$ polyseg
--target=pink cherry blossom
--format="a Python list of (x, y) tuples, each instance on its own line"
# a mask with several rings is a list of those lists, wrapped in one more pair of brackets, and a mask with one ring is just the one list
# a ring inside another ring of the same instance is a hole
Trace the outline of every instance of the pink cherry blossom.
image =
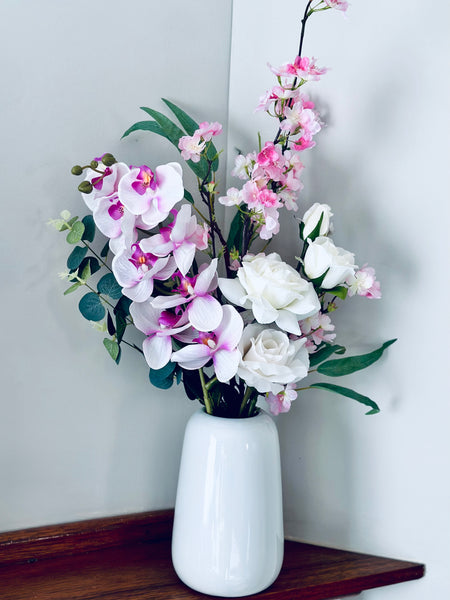
[(242, 335), (244, 325), (241, 317), (235, 308), (226, 304), (222, 309), (222, 317), (218, 326), (210, 331), (200, 332), (198, 337), (193, 340), (195, 343), (187, 346), (173, 353), (171, 360), (180, 364), (180, 366), (188, 370), (197, 370), (204, 366), (211, 360), (213, 361), (215, 374), (219, 381), (226, 382), (237, 373), (241, 355), (237, 347)]
[(243, 200), (242, 192), (236, 188), (232, 187), (227, 190), (226, 196), (221, 197), (217, 198), (220, 203), (226, 206), (237, 206), (241, 204)]
[(184, 277), (190, 268), (193, 262), (196, 250), (206, 250), (208, 247), (208, 227), (199, 225), (195, 216), (191, 214), (191, 208), (189, 204), (184, 204), (179, 211), (171, 211), (175, 216), (174, 221), (168, 226), (160, 229), (160, 233), (142, 241), (146, 251), (160, 257), (173, 253), (174, 258), (178, 269)]
[(350, 288), (348, 292), (349, 296), (359, 295), (374, 299), (379, 299), (381, 296), (380, 282), (376, 280), (375, 270), (371, 267), (365, 265), (360, 270), (355, 273), (353, 277), (349, 277), (346, 282)]
[(119, 201), (134, 215), (140, 216), (147, 230), (153, 228), (166, 219), (175, 204), (183, 198), (184, 190), (181, 166), (177, 163), (169, 163), (156, 167), (154, 174), (149, 170), (145, 172), (144, 167), (134, 168), (121, 179), (118, 186)]
[(267, 394), (266, 398), (271, 414), (276, 416), (281, 413), (285, 413), (289, 411), (291, 407), (291, 403), (297, 398), (297, 394), (294, 383), (290, 383), (285, 386), (284, 390), (283, 390), (277, 394), (270, 392)]
[(165, 366), (170, 360), (172, 353), (172, 338), (185, 342), (191, 342), (195, 336), (185, 315), (178, 316), (166, 311), (161, 311), (153, 307), (150, 302), (145, 302), (139, 303), (133, 302), (130, 307), (130, 313), (133, 319), (134, 325), (147, 336), (143, 343), (143, 348), (144, 356), (149, 366), (153, 369), (159, 369)]
[(182, 157), (186, 160), (190, 160), (195, 163), (200, 161), (200, 156), (202, 152), (205, 148), (205, 142), (197, 132), (192, 136), (184, 136), (180, 138), (178, 143), (178, 147), (181, 151)]
[(177, 292), (169, 296), (158, 296), (152, 300), (152, 305), (156, 308), (161, 309), (170, 308), (186, 304), (188, 305), (186, 309), (191, 325), (200, 331), (212, 331), (218, 326), (222, 318), (222, 307), (218, 300), (209, 293), (217, 288), (217, 265), (218, 259), (214, 258), (209, 265), (201, 266), (198, 275), (191, 277), (184, 276), (184, 278), (181, 273), (177, 274), (180, 281)]
[(269, 66), (274, 74), (278, 77), (286, 78), (289, 80), (296, 78), (303, 81), (314, 80), (318, 80), (328, 70), (325, 68), (320, 68), (316, 66), (314, 58), (302, 57), (297, 56), (293, 63), (286, 63), (277, 68)]
[(330, 8), (335, 8), (338, 10), (345, 12), (348, 8), (349, 4), (347, 1), (341, 0), (323, 0), (324, 3)]
[(319, 312), (316, 314), (299, 322), (302, 334), (307, 335), (314, 344), (318, 346), (323, 342), (332, 342), (335, 338), (337, 334), (331, 333), (325, 333), (328, 332), (334, 331), (335, 327), (331, 322), (329, 315)]
[(222, 125), (217, 122), (208, 123), (210, 122), (203, 122), (199, 124), (199, 128), (195, 131), (194, 136), (197, 135), (204, 139), (203, 140), (207, 142), (211, 140), (213, 136), (219, 135), (222, 131)]

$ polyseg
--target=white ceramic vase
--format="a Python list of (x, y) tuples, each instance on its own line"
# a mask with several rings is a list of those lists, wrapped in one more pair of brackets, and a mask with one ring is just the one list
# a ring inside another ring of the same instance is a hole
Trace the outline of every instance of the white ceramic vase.
[(201, 409), (189, 419), (185, 433), (177, 492), (172, 543), (172, 560), (177, 574), (186, 585), (202, 593), (226, 597), (241, 597), (262, 591), (274, 582), (281, 569), (284, 547), (279, 441), (276, 427), (270, 416), (263, 411), (251, 418), (233, 419), (211, 416)]

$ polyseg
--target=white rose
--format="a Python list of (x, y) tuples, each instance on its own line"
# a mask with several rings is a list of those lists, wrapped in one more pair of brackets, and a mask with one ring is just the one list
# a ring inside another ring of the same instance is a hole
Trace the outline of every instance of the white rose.
[(294, 268), (283, 262), (278, 254), (274, 253), (267, 255), (261, 253), (254, 256), (248, 255), (243, 258), (243, 266), (237, 270), (237, 278), (233, 279), (219, 278), (219, 287), (227, 299), (236, 305), (252, 310), (255, 318), (259, 323), (266, 324), (275, 322), (280, 329), (299, 335), (300, 331), (298, 321), (319, 312), (320, 303), (311, 283), (304, 280)]
[(335, 246), (330, 238), (321, 236), (310, 242), (304, 258), (304, 270), (308, 277), (312, 279), (316, 279), (320, 277), (328, 270), (328, 271), (321, 285), (322, 289), (331, 289), (344, 282), (351, 275), (353, 275), (357, 267), (354, 263), (354, 255), (346, 250)]
[(256, 323), (245, 327), (241, 340), (238, 347), (241, 352), (242, 356), (238, 369), (238, 375), (250, 386), (255, 388), (261, 393), (271, 392), (276, 394), (283, 390), (286, 384), (297, 382), (307, 376), (309, 367), (309, 355), (305, 347), (306, 337), (293, 341), (282, 331), (266, 328)]
[(322, 214), (323, 216), (318, 236), (326, 236), (330, 231), (331, 226), (330, 219), (333, 215), (330, 206), (326, 204), (315, 203), (306, 211), (302, 219), (304, 225), (302, 233), (302, 238), (305, 240), (314, 230), (317, 226)]

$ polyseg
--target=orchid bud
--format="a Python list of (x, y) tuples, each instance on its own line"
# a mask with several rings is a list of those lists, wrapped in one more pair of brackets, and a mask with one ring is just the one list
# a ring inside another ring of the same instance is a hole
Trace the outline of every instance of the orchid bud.
[(91, 169), (96, 169), (98, 166), (98, 161), (96, 160), (92, 160), (90, 164)]
[(113, 155), (109, 153), (105, 153), (102, 158), (102, 163), (106, 166), (111, 166), (117, 162)]
[(81, 166), (80, 165), (76, 165), (72, 167), (71, 172), (74, 175), (78, 176), (82, 174), (83, 170)]
[(88, 194), (92, 192), (93, 188), (92, 184), (88, 181), (86, 180), (82, 182), (81, 182), (78, 187), (78, 190), (82, 193)]

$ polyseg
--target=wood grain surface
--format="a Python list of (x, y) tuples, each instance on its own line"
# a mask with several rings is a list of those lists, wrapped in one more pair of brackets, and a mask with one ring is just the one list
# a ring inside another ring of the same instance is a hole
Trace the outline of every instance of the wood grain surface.
[[(41, 528), (25, 531), (9, 534), (9, 544), (5, 543), (8, 538), (8, 534), (0, 534), (0, 551), (3, 558), (9, 547), (16, 556), (15, 562), (9, 557), (0, 568), (0, 599), (5, 600), (206, 600), (214, 598), (192, 591), (180, 582), (173, 569), (170, 556), (170, 530), (172, 519), (172, 511), (160, 511), (156, 513), (149, 513), (63, 525), (58, 536), (58, 527)], [(284, 566), (277, 581), (265, 591), (249, 598), (257, 600), (324, 600), (359, 593), (364, 590), (420, 578), (424, 573), (424, 565), (295, 542), (286, 541)], [(55, 543), (55, 553), (51, 552), (51, 543)], [(127, 519), (131, 525), (127, 530)], [(77, 539), (81, 544), (74, 546)]]

